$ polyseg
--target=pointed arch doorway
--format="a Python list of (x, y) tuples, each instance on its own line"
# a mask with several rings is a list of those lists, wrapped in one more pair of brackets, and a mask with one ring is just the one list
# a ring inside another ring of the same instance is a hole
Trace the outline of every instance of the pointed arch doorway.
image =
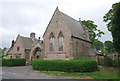
[(41, 59), (41, 48), (38, 47), (34, 49), (33, 52), (32, 60), (37, 59)]

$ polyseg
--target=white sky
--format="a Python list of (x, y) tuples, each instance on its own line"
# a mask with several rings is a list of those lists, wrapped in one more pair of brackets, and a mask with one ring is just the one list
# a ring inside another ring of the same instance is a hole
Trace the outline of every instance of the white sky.
[(101, 41), (112, 40), (112, 38), (110, 32), (107, 31), (106, 24), (107, 23), (103, 22), (103, 16), (108, 12), (111, 7), (113, 3), (119, 2), (119, 0), (1, 0), (0, 3), (0, 20), (0, 48), (6, 47), (10, 47), (12, 39), (16, 39), (17, 35), (20, 34), (20, 35), (29, 37), (30, 32), (35, 32), (37, 38), (42, 36), (53, 14), (57, 6), (59, 7), (59, 10), (77, 20), (80, 18), (82, 19), (80, 20), (92, 20), (98, 25), (98, 29), (99, 29), (105, 32), (105, 35), (100, 38)]

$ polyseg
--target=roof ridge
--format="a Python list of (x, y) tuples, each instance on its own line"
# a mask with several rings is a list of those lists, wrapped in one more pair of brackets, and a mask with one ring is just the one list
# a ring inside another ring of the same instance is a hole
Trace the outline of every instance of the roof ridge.
[(32, 39), (29, 37), (21, 36), (20, 37)]

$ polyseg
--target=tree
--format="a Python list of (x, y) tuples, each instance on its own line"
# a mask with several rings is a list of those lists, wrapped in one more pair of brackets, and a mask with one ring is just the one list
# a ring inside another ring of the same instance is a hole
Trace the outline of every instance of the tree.
[(98, 51), (102, 51), (104, 47), (103, 42), (100, 41), (96, 39), (95, 41), (94, 39), (93, 48), (96, 49)]
[(79, 20), (84, 26), (85, 27), (88, 29), (89, 34), (91, 42), (94, 43), (95, 40), (101, 37), (104, 33), (104, 32), (96, 28), (98, 27), (95, 23), (94, 25), (94, 21), (90, 20), (85, 20), (81, 21)]
[(114, 9), (113, 8), (118, 4), (116, 3), (112, 5), (112, 8), (108, 11), (109, 12), (104, 15), (106, 16), (103, 16), (103, 21), (107, 23), (107, 27), (110, 32), (111, 32), (112, 25), (112, 21), (114, 13)]
[(119, 3), (115, 3), (117, 4), (113, 6), (113, 17), (111, 23), (112, 21), (112, 26), (111, 31), (113, 39), (114, 46), (116, 50), (118, 53), (118, 58), (119, 60), (120, 50), (120, 1)]
[(112, 7), (107, 14), (105, 14), (104, 18), (103, 16), (104, 20), (102, 21), (108, 22), (107, 25), (108, 30), (112, 33), (113, 41), (114, 46), (116, 50), (118, 53), (118, 60), (120, 56), (120, 2), (117, 3), (113, 4)]
[(104, 15), (106, 16), (103, 17), (103, 21), (106, 22), (107, 22), (107, 27), (110, 32), (111, 30), (112, 24), (111, 26), (112, 22), (111, 21), (113, 17), (113, 9), (110, 9), (108, 13)]
[(4, 55), (4, 50), (1, 50), (0, 53), (0, 57), (1, 59)]
[(106, 49), (108, 53), (114, 53), (115, 51), (115, 47), (114, 49), (113, 42), (111, 41), (105, 41), (104, 44), (105, 51)]

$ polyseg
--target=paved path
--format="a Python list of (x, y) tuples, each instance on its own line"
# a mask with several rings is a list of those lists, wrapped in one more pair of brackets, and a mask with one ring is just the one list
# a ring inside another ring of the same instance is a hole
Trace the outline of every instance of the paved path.
[[(50, 77), (43, 75), (39, 73), (37, 73), (33, 71), (31, 66), (21, 66), (17, 67), (2, 67), (2, 72), (0, 72), (0, 75), (2, 75), (2, 79), (62, 79), (64, 78), (54, 77)], [(1, 67), (0, 66), (0, 68), (1, 68)]]

